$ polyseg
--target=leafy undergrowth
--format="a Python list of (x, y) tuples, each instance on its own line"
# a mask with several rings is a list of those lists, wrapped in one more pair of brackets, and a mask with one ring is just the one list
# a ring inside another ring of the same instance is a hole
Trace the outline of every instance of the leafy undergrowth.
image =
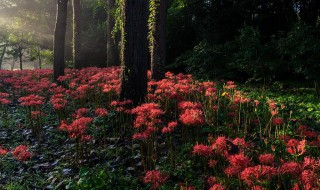
[[(201, 82), (195, 80), (189, 75), (166, 73), (166, 79), (158, 82), (150, 81), (146, 103), (138, 106), (133, 106), (131, 100), (117, 101), (120, 88), (120, 68), (115, 67), (106, 69), (90, 68), (80, 70), (66, 70), (66, 76), (60, 78), (61, 86), (50, 82), (52, 78), (52, 70), (24, 71), (0, 71), (0, 105), (1, 111), (0, 146), (0, 189), (189, 189), (256, 189), (320, 189), (320, 159), (320, 142), (317, 116), (312, 116), (315, 110), (307, 109), (308, 114), (300, 114), (298, 109), (305, 110), (305, 106), (297, 104), (301, 99), (280, 98), (276, 100), (252, 91), (246, 93), (238, 90), (234, 82)], [(317, 106), (316, 102), (309, 105)]]

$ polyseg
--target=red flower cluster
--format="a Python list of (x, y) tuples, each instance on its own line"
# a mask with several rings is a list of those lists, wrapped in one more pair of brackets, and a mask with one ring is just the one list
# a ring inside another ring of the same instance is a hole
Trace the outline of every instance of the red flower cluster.
[(207, 146), (202, 144), (197, 144), (199, 145), (195, 145), (193, 148), (193, 154), (203, 156), (209, 156), (213, 154), (213, 151), (211, 146)]
[(0, 149), (0, 156), (6, 155), (8, 152), (8, 150), (1, 148)]
[(202, 125), (205, 123), (205, 119), (203, 113), (203, 112), (201, 109), (202, 107), (200, 103), (188, 102), (180, 102), (178, 106), (179, 109), (183, 111), (182, 112), (179, 117), (180, 120), (183, 124), (188, 125), (196, 126), (198, 125)]
[(166, 128), (165, 126), (162, 130), (162, 133), (166, 134), (167, 133), (172, 133), (177, 126), (179, 124), (175, 121), (171, 121), (173, 122), (169, 122)]
[(261, 164), (268, 165), (273, 165), (274, 163), (274, 156), (271, 154), (262, 154), (259, 156), (259, 160)]
[(46, 114), (40, 111), (32, 111), (31, 114), (31, 118), (35, 120), (45, 116)]
[(28, 152), (27, 147), (25, 145), (21, 145), (17, 147), (12, 151), (12, 155), (17, 159), (22, 161), (26, 161), (30, 159), (32, 155), (30, 154), (32, 153)]
[(10, 96), (8, 93), (4, 93), (0, 92), (0, 105), (7, 105), (11, 102), (8, 100), (9, 95)]
[(153, 189), (157, 189), (159, 187), (164, 183), (166, 182), (169, 176), (168, 175), (164, 175), (159, 172), (161, 171), (154, 170), (150, 170), (152, 171), (147, 171), (145, 177), (143, 179), (144, 183), (149, 183), (151, 184)]
[(273, 123), (272, 121), (273, 125), (282, 125), (284, 123), (283, 120), (284, 119), (278, 118), (273, 118)]
[(100, 117), (104, 117), (108, 116), (108, 111), (106, 109), (102, 108), (98, 108), (95, 110), (95, 114), (99, 116)]
[(134, 124), (134, 128), (138, 129), (139, 132), (134, 134), (133, 138), (136, 139), (146, 139), (150, 137), (150, 136), (153, 132), (158, 130), (156, 125), (158, 125), (162, 122), (160, 118), (164, 113), (160, 108), (161, 107), (157, 104), (153, 103), (147, 103), (132, 109), (132, 114), (136, 114), (136, 118)]
[(306, 140), (299, 141), (296, 139), (291, 139), (286, 143), (287, 149), (287, 150), (290, 154), (294, 155), (298, 155), (299, 156), (305, 153)]
[(229, 176), (233, 176), (238, 174), (242, 171), (247, 167), (251, 165), (251, 163), (250, 159), (246, 156), (244, 154), (240, 153), (241, 154), (231, 155), (227, 158), (230, 164), (225, 170), (225, 173)]
[(55, 110), (61, 110), (65, 108), (66, 106), (68, 101), (63, 97), (66, 97), (62, 94), (55, 94), (51, 97), (50, 101), (53, 106)]
[(78, 139), (78, 138), (83, 141), (87, 141), (91, 139), (90, 135), (87, 135), (86, 133), (88, 126), (93, 120), (92, 118), (86, 117), (80, 117), (75, 120), (69, 125), (64, 121), (63, 120), (59, 128), (62, 130), (67, 131), (70, 137), (70, 138), (74, 138)]
[(21, 101), (21, 106), (28, 106), (37, 107), (41, 105), (43, 105), (44, 98), (40, 96), (36, 95), (32, 95), (34, 94), (31, 95), (22, 97), (19, 98), (20, 103)]
[(277, 169), (273, 167), (269, 166), (261, 165), (256, 165), (258, 166), (249, 167), (245, 168), (241, 173), (240, 178), (246, 182), (249, 186), (253, 185), (255, 181), (256, 182), (263, 183), (263, 181), (266, 181), (270, 179), (274, 176), (277, 175)]
[(110, 106), (115, 108), (117, 112), (122, 112), (130, 114), (131, 113), (131, 109), (129, 109), (130, 105), (131, 107), (133, 102), (131, 100), (127, 100), (125, 101), (115, 101), (111, 102)]

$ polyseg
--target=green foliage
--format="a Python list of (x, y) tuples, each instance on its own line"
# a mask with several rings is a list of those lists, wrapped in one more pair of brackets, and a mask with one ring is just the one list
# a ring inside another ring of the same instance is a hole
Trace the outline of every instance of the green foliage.
[(77, 182), (71, 181), (66, 187), (66, 189), (75, 190), (94, 190), (115, 189), (113, 188), (122, 189), (128, 189), (126, 190), (135, 189), (141, 189), (141, 187), (138, 182), (136, 178), (133, 178), (133, 176), (123, 174), (123, 171), (119, 170), (111, 171), (107, 169), (102, 169), (104, 170), (98, 169), (94, 170), (87, 168), (81, 168), (79, 174), (79, 178)]
[(227, 77), (232, 73), (232, 71), (228, 71), (226, 65), (226, 54), (225, 50), (223, 46), (211, 46), (205, 42), (201, 42), (201, 43), (194, 47), (194, 49), (187, 52), (177, 58), (173, 64), (168, 67), (171, 68), (177, 68), (179, 67), (186, 68), (186, 72), (193, 74), (196, 78), (200, 78), (205, 80), (212, 79)]
[(287, 60), (290, 64), (290, 68), (291, 68), (293, 72), (302, 74), (308, 79), (317, 80), (315, 81), (320, 81), (320, 76), (318, 72), (320, 70), (319, 61), (320, 57), (319, 53), (320, 49), (320, 44), (319, 35), (320, 33), (319, 26), (315, 27), (309, 26), (300, 22), (298, 22), (288, 34), (287, 36), (279, 40), (277, 49), (283, 58), (287, 58)]

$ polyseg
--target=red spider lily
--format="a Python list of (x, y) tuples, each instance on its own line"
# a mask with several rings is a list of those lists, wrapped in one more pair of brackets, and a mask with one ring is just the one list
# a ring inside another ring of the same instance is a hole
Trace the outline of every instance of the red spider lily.
[(212, 96), (216, 95), (217, 89), (215, 88), (209, 87), (211, 88), (207, 88), (205, 92), (205, 96)]
[(234, 89), (238, 86), (236, 86), (234, 81), (228, 81), (224, 87), (224, 88), (229, 89)]
[(248, 145), (245, 140), (244, 138), (237, 138), (239, 137), (235, 138), (232, 142), (233, 144), (238, 146), (242, 148), (244, 148), (248, 147)]
[(225, 173), (229, 176), (237, 175), (238, 174), (244, 169), (250, 165), (251, 165), (251, 161), (250, 161), (249, 157), (245, 156), (244, 154), (240, 153), (241, 154), (233, 155), (232, 155), (227, 158), (230, 164), (225, 170)]
[(10, 104), (10, 101), (8, 99), (4, 98), (0, 98), (0, 105), (6, 105)]
[(212, 144), (212, 149), (215, 150), (215, 153), (225, 156), (226, 156), (229, 154), (227, 153), (228, 149), (227, 141), (226, 137), (222, 136), (220, 137), (219, 137), (214, 141), (216, 142)]
[(293, 190), (300, 190), (299, 184), (297, 183), (295, 183), (292, 189)]
[(182, 110), (189, 109), (201, 109), (202, 107), (203, 106), (199, 103), (187, 101), (183, 101), (178, 104), (178, 108)]
[(186, 183), (179, 183), (180, 188), (178, 189), (183, 190), (196, 190), (196, 188), (195, 187), (191, 185), (187, 185)]
[(87, 135), (86, 136), (86, 131), (88, 127), (88, 126), (93, 120), (92, 118), (86, 117), (80, 117), (82, 118), (78, 118), (75, 120), (69, 125), (64, 121), (62, 121), (59, 128), (62, 130), (67, 131), (71, 139), (72, 138), (79, 138), (84, 141), (85, 141), (91, 138)]
[(99, 116), (100, 117), (104, 117), (108, 116), (108, 111), (106, 109), (102, 108), (98, 108), (95, 110), (95, 114)]
[(44, 117), (46, 114), (40, 111), (32, 111), (31, 114), (31, 118), (35, 120), (36, 119), (41, 118), (39, 117)]
[(273, 123), (272, 121), (273, 125), (282, 125), (284, 123), (282, 119), (280, 118), (273, 118)]
[(147, 171), (145, 177), (143, 179), (144, 183), (149, 183), (151, 184), (153, 189), (156, 189), (162, 185), (162, 184), (166, 182), (169, 176), (167, 175), (161, 174), (160, 171), (154, 170), (150, 170), (152, 171)]
[(298, 155), (299, 156), (305, 153), (305, 150), (306, 140), (299, 141), (295, 139), (291, 139), (291, 141), (290, 139), (286, 145), (287, 146), (287, 150), (290, 154), (294, 155)]
[(280, 173), (284, 174), (288, 174), (292, 176), (296, 176), (300, 174), (302, 170), (302, 168), (300, 164), (295, 162), (285, 162), (287, 163), (283, 163), (279, 170), (280, 172)]
[(193, 154), (203, 156), (209, 156), (213, 154), (213, 151), (211, 146), (207, 146), (202, 144), (197, 144), (199, 145), (195, 145), (193, 148)]
[(307, 190), (318, 189), (320, 184), (319, 178), (317, 174), (316, 175), (315, 171), (311, 170), (304, 170), (301, 174), (300, 178), (301, 180), (302, 186)]
[(269, 165), (273, 165), (274, 163), (274, 156), (271, 154), (263, 154), (259, 156), (259, 160), (261, 164)]
[(180, 121), (184, 124), (187, 125), (197, 126), (198, 125), (203, 125), (205, 123), (205, 119), (202, 111), (198, 109), (187, 109), (183, 111), (183, 112), (179, 117)]
[(270, 99), (268, 102), (270, 110), (274, 110), (276, 107), (276, 102), (274, 100)]
[(160, 116), (164, 114), (165, 113), (161, 110), (159, 105), (154, 103), (147, 103), (132, 109), (131, 113), (137, 115), (137, 116), (134, 123), (134, 127), (139, 130), (144, 132), (135, 134), (132, 138), (136, 139), (148, 137), (155, 131), (157, 131), (156, 125), (162, 122), (160, 118)]
[(277, 169), (273, 167), (269, 166), (259, 165), (251, 167), (249, 167), (245, 168), (241, 173), (240, 178), (243, 180), (250, 186), (256, 181), (262, 183), (260, 182), (266, 181), (270, 179), (274, 176), (277, 175)]
[(314, 138), (318, 137), (319, 134), (313, 131), (310, 130), (310, 128), (309, 130), (307, 126), (301, 126), (296, 130), (297, 132), (301, 137)]
[(0, 92), (0, 105), (6, 105), (10, 104), (10, 100), (9, 102), (8, 97), (11, 96), (7, 93), (4, 93)]
[(130, 112), (131, 114), (131, 109), (129, 112), (128, 106), (131, 106), (133, 102), (130, 100), (127, 100), (123, 101), (112, 101), (110, 105), (111, 107), (115, 107), (117, 112), (125, 112), (129, 113)]
[(6, 155), (8, 152), (8, 150), (1, 148), (0, 149), (0, 156)]
[(278, 113), (278, 111), (276, 110), (271, 110), (271, 114), (272, 116), (276, 116)]
[(80, 118), (85, 116), (89, 111), (89, 109), (85, 108), (80, 108), (76, 111), (76, 115), (75, 113), (74, 118)]
[(251, 190), (264, 190), (266, 189), (262, 187), (257, 185), (255, 185), (251, 187)]
[(176, 127), (177, 127), (178, 123), (175, 121), (171, 121), (173, 122), (169, 122), (167, 127), (165, 127), (162, 129), (162, 133), (164, 133), (164, 134), (173, 132)]
[(9, 93), (0, 92), (0, 98), (7, 98), (11, 95)]
[(225, 190), (225, 189), (222, 185), (218, 184), (213, 185), (212, 188), (211, 186), (209, 190)]
[(51, 97), (50, 101), (53, 106), (55, 110), (61, 110), (65, 108), (66, 106), (68, 101), (63, 97), (66, 97), (62, 94), (55, 94)]
[(19, 98), (20, 103), (21, 101), (21, 106), (30, 106), (37, 107), (41, 105), (43, 105), (44, 98), (40, 96), (36, 95), (32, 95), (34, 94), (31, 95), (22, 97)]
[(210, 176), (207, 180), (207, 181), (210, 186), (212, 186), (218, 183), (218, 181), (216, 177)]
[(310, 169), (315, 170), (317, 166), (316, 160), (313, 158), (308, 157), (304, 157), (304, 161), (302, 165), (304, 169)]
[(25, 145), (21, 145), (17, 147), (12, 151), (12, 155), (17, 159), (21, 161), (26, 161), (30, 159), (32, 155), (30, 154), (32, 153), (28, 152), (27, 147)]

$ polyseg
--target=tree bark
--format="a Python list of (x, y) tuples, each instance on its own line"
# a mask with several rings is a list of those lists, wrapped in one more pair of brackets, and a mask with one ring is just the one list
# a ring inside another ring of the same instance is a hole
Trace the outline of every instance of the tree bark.
[(38, 52), (38, 65), (39, 63), (38, 68), (41, 69), (42, 67), (42, 63), (41, 54), (41, 50), (40, 46), (37, 47), (38, 49), (37, 48)]
[(81, 61), (81, 0), (72, 0), (73, 12), (73, 58), (74, 66), (76, 69), (80, 69), (84, 67)]
[(6, 50), (7, 46), (7, 44), (4, 44), (3, 47), (0, 57), (0, 71), (2, 68), (2, 64)]
[(151, 31), (151, 78), (157, 81), (163, 79), (165, 76), (165, 72), (166, 50), (166, 22), (167, 16), (168, 0), (153, 0), (155, 3), (156, 7), (156, 11), (154, 21), (155, 22), (152, 27), (150, 33)]
[(57, 12), (55, 28), (54, 35), (54, 82), (55, 80), (56, 82), (59, 77), (64, 75), (65, 63), (65, 56), (64, 58), (65, 52), (65, 36), (66, 32), (67, 12), (67, 8), (68, 0), (57, 0)]
[(148, 48), (148, 43), (147, 39), (148, 31), (148, 0), (123, 0), (122, 9), (123, 17), (123, 21), (121, 43), (122, 46), (121, 51), (121, 64), (122, 68), (120, 100), (128, 99), (132, 100), (134, 104), (137, 104), (144, 101), (145, 96), (147, 93), (147, 70)]
[(113, 38), (112, 34), (113, 28), (115, 24), (115, 19), (113, 15), (111, 13), (112, 11), (115, 7), (115, 0), (108, 0), (107, 3), (107, 14), (108, 12), (107, 21), (107, 67), (114, 66), (118, 66), (120, 61), (119, 51), (116, 38)]
[(23, 52), (23, 48), (19, 45), (19, 49), (18, 47), (19, 53), (19, 58), (20, 66), (20, 70), (23, 70), (23, 60), (22, 59), (23, 55), (22, 50)]

